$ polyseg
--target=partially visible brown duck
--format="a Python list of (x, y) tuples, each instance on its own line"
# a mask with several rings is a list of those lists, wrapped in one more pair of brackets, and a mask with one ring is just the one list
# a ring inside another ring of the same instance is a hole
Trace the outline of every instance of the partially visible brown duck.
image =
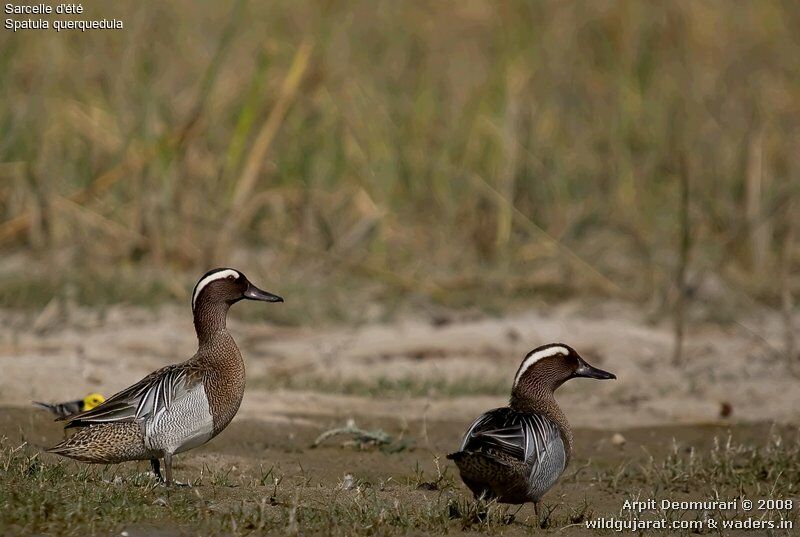
[(282, 303), (283, 298), (256, 288), (239, 270), (220, 268), (207, 272), (195, 286), (192, 297), (194, 322), (199, 344), (197, 353), (187, 361), (159, 369), (132, 386), (112, 396), (104, 403), (91, 410), (70, 417), (66, 428), (79, 428), (76, 434), (47, 451), (87, 463), (116, 463), (134, 460), (151, 460), (154, 472), (161, 479), (159, 458), (164, 459), (167, 486), (172, 484), (172, 455), (204, 444), (227, 426), (238, 410), (244, 393), (245, 381), (244, 363), (238, 348), (226, 326), (226, 316), (231, 305), (243, 299)]
[(570, 378), (616, 379), (615, 375), (589, 365), (575, 350), (565, 344), (555, 343), (536, 348), (525, 357), (515, 376), (509, 406), (491, 410), (477, 418), (469, 428), (458, 452), (448, 455), (456, 463), (464, 482), (477, 498), (494, 499), (502, 503), (519, 504), (533, 502), (538, 516), (538, 503), (542, 497), (557, 481), (569, 462), (573, 445), (573, 435), (566, 418), (554, 398), (554, 391)]

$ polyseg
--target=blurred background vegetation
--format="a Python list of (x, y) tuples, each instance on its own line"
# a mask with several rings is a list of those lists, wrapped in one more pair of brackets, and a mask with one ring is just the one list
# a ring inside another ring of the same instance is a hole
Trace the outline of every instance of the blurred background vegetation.
[(0, 32), (0, 306), (37, 309), (56, 299), (86, 304), (186, 302), (195, 279), (213, 265), (236, 266), (265, 288), (287, 297), (287, 308), (263, 308), (257, 313), (282, 322), (352, 321), (389, 316), (404, 307), (505, 309), (578, 296), (632, 300), (662, 315), (684, 296), (703, 298), (710, 318), (726, 320), (754, 307), (793, 309), (792, 295), (798, 291), (797, 199), (800, 165), (800, 4), (789, 1), (714, 2), (408, 1), (247, 2), (122, 0), (84, 3), (86, 18), (120, 18), (124, 31)]

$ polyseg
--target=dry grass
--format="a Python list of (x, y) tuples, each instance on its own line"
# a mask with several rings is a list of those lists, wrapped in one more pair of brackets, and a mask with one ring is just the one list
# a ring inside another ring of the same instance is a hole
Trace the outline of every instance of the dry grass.
[[(351, 305), (356, 291), (391, 310), (394, 299), (415, 296), (427, 301), (495, 307), (486, 300), (583, 291), (645, 299), (672, 296), (680, 238), (680, 158), (692, 169), (692, 264), (688, 273), (689, 291), (703, 292), (709, 275), (723, 279), (738, 306), (762, 302), (775, 306), (786, 293), (772, 275), (785, 249), (772, 218), (798, 192), (800, 93), (800, 10), (794, 3), (534, 2), (328, 2), (318, 5), (278, 2), (195, 3), (182, 0), (173, 3), (127, 2), (90, 6), (89, 15), (121, 18), (124, 32), (0, 34), (0, 243), (7, 260), (0, 269), (0, 287), (4, 306), (40, 305), (74, 287), (77, 301), (184, 299), (193, 279), (211, 265), (237, 265), (289, 297), (308, 318), (359, 317)], [(96, 291), (93, 281), (109, 282), (109, 295)], [(790, 246), (788, 264), (797, 267), (798, 249)], [(128, 284), (150, 289), (127, 297)], [(796, 270), (788, 290), (797, 293)]]
[[(360, 535), (457, 534), (530, 535), (537, 523), (551, 535), (608, 534), (585, 529), (585, 522), (600, 517), (628, 518), (631, 513), (620, 508), (625, 500), (708, 500), (713, 499), (794, 500), (792, 509), (773, 508), (755, 513), (741, 510), (717, 511), (648, 510), (637, 514), (641, 519), (698, 520), (711, 516), (718, 520), (743, 521), (754, 516), (765, 520), (798, 522), (796, 503), (800, 473), (800, 442), (795, 434), (766, 434), (763, 440), (744, 444), (726, 437), (716, 437), (710, 450), (699, 450), (691, 445), (675, 443), (673, 451), (655, 456), (627, 455), (619, 466), (605, 459), (576, 462), (562, 480), (561, 493), (548, 494), (541, 507), (541, 518), (537, 521), (529, 508), (515, 517), (516, 507), (474, 502), (450, 467), (441, 467), (438, 458), (427, 473), (418, 466), (405, 468), (404, 475), (390, 475), (385, 468), (377, 471), (381, 479), (363, 479), (347, 473), (338, 481), (301, 469), (299, 473), (288, 474), (278, 465), (237, 468), (221, 464), (204, 465), (190, 488), (164, 489), (145, 470), (148, 464), (126, 465), (99, 467), (79, 464), (43, 455), (29, 445), (0, 436), (0, 533), (8, 535), (47, 534), (70, 535), (107, 534), (125, 529), (133, 533), (159, 531), (165, 535), (188, 533), (235, 535)], [(358, 476), (368, 452), (330, 449), (325, 454), (336, 467), (352, 466)], [(380, 457), (384, 464), (397, 455), (385, 451)], [(773, 535), (788, 535), (792, 532), (778, 529)], [(660, 441), (650, 447), (661, 451)], [(675, 534), (690, 535), (697, 532), (685, 531)], [(707, 529), (701, 533), (718, 534)]]

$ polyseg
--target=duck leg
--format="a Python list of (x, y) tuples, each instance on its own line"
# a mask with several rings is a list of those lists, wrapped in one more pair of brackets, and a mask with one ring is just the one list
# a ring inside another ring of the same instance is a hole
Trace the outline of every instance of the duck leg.
[(172, 453), (166, 452), (164, 454), (165, 478), (165, 485), (168, 487), (176, 486), (177, 487), (190, 487), (192, 484), (179, 482), (172, 479)]
[(173, 484), (172, 475), (172, 454), (168, 452), (164, 452), (164, 456), (165, 474), (166, 476), (165, 485), (170, 488)]
[(159, 482), (163, 483), (164, 479), (161, 473), (160, 468), (160, 462), (158, 458), (154, 458), (150, 460), (152, 470), (155, 476)]

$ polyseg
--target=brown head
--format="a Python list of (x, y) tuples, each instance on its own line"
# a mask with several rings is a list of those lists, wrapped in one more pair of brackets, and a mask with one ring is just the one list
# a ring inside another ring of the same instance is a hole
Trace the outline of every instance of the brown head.
[(514, 403), (537, 399), (550, 399), (554, 391), (569, 379), (581, 377), (596, 379), (616, 379), (616, 375), (590, 365), (573, 349), (567, 345), (559, 343), (553, 343), (536, 348), (528, 353), (522, 362), (515, 376), (511, 396), (512, 408)]
[(198, 337), (202, 340), (206, 334), (225, 328), (225, 320), (229, 306), (243, 299), (255, 300), (269, 302), (284, 302), (281, 297), (260, 289), (251, 283), (244, 274), (237, 270), (229, 268), (216, 268), (203, 275), (195, 286), (192, 295), (192, 308)]

